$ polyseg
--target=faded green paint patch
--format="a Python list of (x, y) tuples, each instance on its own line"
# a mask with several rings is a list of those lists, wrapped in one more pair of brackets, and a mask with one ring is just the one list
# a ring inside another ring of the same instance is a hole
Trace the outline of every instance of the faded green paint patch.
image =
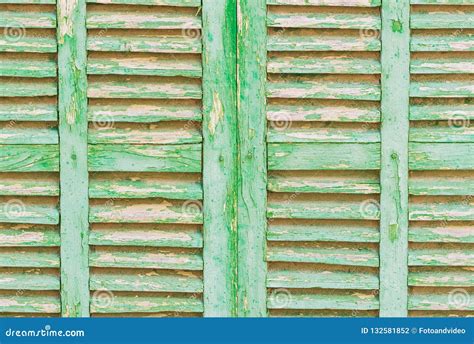
[(395, 242), (398, 238), (398, 224), (390, 224), (389, 229), (389, 238), (391, 242)]
[(394, 32), (402, 33), (403, 31), (403, 25), (401, 21), (399, 20), (392, 20), (392, 25), (391, 25), (393, 33)]

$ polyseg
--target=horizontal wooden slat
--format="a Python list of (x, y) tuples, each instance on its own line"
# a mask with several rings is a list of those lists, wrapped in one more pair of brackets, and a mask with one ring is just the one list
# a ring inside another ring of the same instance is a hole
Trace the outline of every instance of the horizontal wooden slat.
[(19, 200), (14, 199), (7, 202), (0, 203), (0, 222), (13, 223), (36, 224), (59, 224), (59, 213), (56, 207), (44, 205), (34, 205), (26, 204)]
[(89, 258), (89, 266), (95, 267), (120, 268), (138, 268), (161, 269), (197, 270), (203, 270), (203, 261), (201, 255), (195, 253), (177, 252), (166, 250), (155, 249), (137, 252), (130, 250), (121, 249), (120, 251), (116, 250), (110, 250), (96, 249), (91, 252)]
[(302, 57), (276, 56), (268, 58), (267, 71), (271, 73), (312, 74), (322, 73), (323, 74), (379, 74), (381, 70), (380, 62), (376, 59), (368, 58), (364, 59), (347, 56), (330, 56), (322, 58)]
[[(113, 302), (104, 302), (103, 305), (100, 301), (91, 303), (91, 313), (104, 313), (108, 314), (121, 313), (144, 313), (167, 312), (183, 312), (187, 313), (192, 312), (203, 312), (203, 301), (197, 298), (186, 296), (170, 296), (166, 295), (162, 296), (152, 296), (148, 295), (144, 296), (130, 296), (114, 295)], [(100, 290), (96, 296), (100, 297)]]
[(422, 310), (429, 311), (427, 310), (440, 311), (449, 311), (447, 310), (456, 311), (467, 310), (471, 311), (474, 310), (474, 302), (472, 301), (474, 298), (474, 294), (472, 293), (458, 291), (459, 295), (457, 297), (459, 297), (461, 301), (456, 303), (456, 297), (451, 294), (437, 294), (433, 293), (427, 294), (409, 295), (408, 302), (408, 306), (409, 310)]
[(23, 30), (26, 28), (56, 28), (56, 17), (54, 12), (40, 12), (18, 11), (10, 11), (0, 10), (0, 27), (10, 28), (12, 30), (16, 28), (19, 30)]
[(56, 0), (0, 0), (0, 4), (23, 4), (21, 5), (30, 4), (56, 4)]
[(193, 14), (188, 14), (173, 12), (164, 12), (156, 13), (145, 11), (140, 13), (132, 12), (120, 12), (92, 11), (87, 14), (86, 25), (88, 29), (199, 29), (201, 26), (201, 19)]
[[(473, 143), (474, 141), (474, 127), (462, 127), (462, 122), (459, 128), (455, 127), (453, 122), (450, 126), (444, 127), (446, 126), (432, 127), (434, 126), (424, 127), (420, 127), (410, 128), (409, 137), (410, 142), (427, 142), (454, 143), (458, 142)], [(469, 120), (465, 119), (466, 126)]]
[(168, 6), (199, 7), (201, 4), (201, 0), (87, 0), (87, 3), (108, 4), (115, 4), (138, 5), (149, 5)]
[(52, 247), (59, 246), (60, 243), (59, 232), (55, 230), (26, 229), (8, 229), (6, 230), (0, 230), (0, 247)]
[(59, 276), (41, 271), (42, 270), (27, 270), (20, 272), (0, 272), (0, 283), (1, 289), (6, 290), (59, 290), (60, 284)]
[(409, 216), (410, 220), (427, 221), (437, 221), (435, 220), (444, 221), (442, 220), (451, 221), (470, 221), (474, 220), (474, 209), (473, 202), (462, 200), (455, 201), (445, 202), (416, 203), (412, 202), (409, 206)]
[(440, 248), (436, 249), (409, 249), (409, 257), (408, 264), (411, 266), (474, 266), (474, 250), (466, 248), (462, 249), (448, 248)]
[(29, 128), (13, 127), (8, 129), (0, 128), (0, 144), (4, 145), (7, 144), (14, 144), (29, 145), (44, 144), (48, 145), (53, 144), (59, 144), (59, 139), (58, 132), (56, 128)]
[(57, 145), (0, 145), (0, 171), (5, 172), (34, 172), (59, 171), (59, 153)]
[(174, 59), (158, 58), (149, 56), (147, 57), (89, 57), (87, 67), (87, 73), (101, 75), (105, 74), (118, 75), (142, 75), (165, 76), (202, 77), (202, 69), (200, 61), (196, 59)]
[(347, 105), (333, 104), (325, 106), (323, 105), (307, 105), (269, 104), (267, 107), (267, 119), (271, 121), (281, 121), (290, 123), (293, 121), (319, 121), (342, 122), (364, 122), (375, 123), (380, 121), (380, 109), (375, 106), (363, 106), (356, 104)]
[(409, 143), (409, 168), (412, 170), (470, 170), (474, 169), (474, 144), (470, 143)]
[(409, 242), (427, 242), (446, 243), (474, 243), (474, 229), (470, 224), (460, 225), (451, 225), (443, 223), (439, 225), (426, 226), (410, 226), (409, 231)]
[(381, 28), (381, 23), (380, 16), (372, 14), (345, 13), (341, 14), (337, 13), (322, 13), (306, 12), (274, 13), (270, 11), (267, 16), (267, 25), (270, 27), (297, 28), (340, 29), (363, 29), (376, 30)]
[(284, 175), (272, 173), (268, 177), (268, 182), (267, 187), (269, 191), (276, 192), (312, 193), (328, 193), (363, 194), (373, 194), (380, 193), (380, 189), (379, 180), (374, 178), (350, 177), (323, 177), (318, 176)]
[(473, 81), (412, 81), (410, 85), (410, 97), (419, 97), (448, 98), (453, 98), (474, 97), (474, 85)]
[(413, 35), (411, 39), (411, 51), (418, 52), (440, 52), (447, 51), (445, 52), (456, 51), (474, 51), (474, 42), (472, 34), (465, 34), (461, 33), (457, 35), (453, 34), (437, 35)]
[(181, 105), (156, 105), (140, 104), (133, 105), (119, 105), (121, 104), (96, 105), (90, 104), (88, 107), (88, 117), (90, 121), (104, 122), (106, 126), (113, 126), (113, 122), (121, 122), (144, 123), (166, 121), (201, 121), (202, 117), (202, 111), (199, 106)]
[(157, 36), (153, 37), (127, 36), (114, 37), (100, 36), (96, 37), (90, 34), (87, 41), (87, 47), (89, 51), (100, 51), (131, 52), (176, 53), (200, 53), (202, 49), (201, 43), (199, 39), (194, 39), (183, 36)]
[(381, 5), (381, 0), (267, 0), (267, 5), (284, 5), (307, 6), (339, 6), (362, 7), (375, 7)]
[(197, 209), (193, 205), (192, 207), (185, 203), (181, 204), (171, 203), (166, 200), (156, 200), (153, 202), (134, 202), (133, 204), (97, 205), (91, 205), (89, 215), (89, 221), (95, 223), (171, 223), (194, 224), (201, 224), (203, 220), (202, 211)]
[(88, 161), (90, 171), (126, 171), (130, 172), (134, 171), (141, 172), (201, 172), (201, 144), (177, 145), (117, 145), (90, 145), (88, 153), (89, 160)]
[(444, 105), (442, 104), (428, 104), (410, 105), (410, 120), (447, 120), (451, 119), (453, 121), (453, 125), (460, 121), (462, 127), (469, 120), (474, 120), (474, 104), (464, 103), (466, 101), (462, 100), (463, 103), (449, 104)]
[(120, 82), (118, 81), (89, 81), (87, 93), (89, 98), (116, 98), (139, 99), (147, 98), (152, 99), (200, 99), (202, 96), (201, 85), (185, 83), (157, 82), (131, 81)]
[(36, 180), (30, 177), (30, 179), (25, 179), (20, 176), (17, 178), (0, 178), (0, 195), (3, 196), (59, 196), (59, 182), (55, 180), (38, 177)]
[(203, 285), (202, 278), (189, 272), (163, 273), (158, 273), (153, 271), (146, 273), (126, 273), (106, 274), (92, 273), (90, 279), (90, 289), (94, 290), (127, 291), (171, 292), (180, 292), (199, 293), (203, 291)]
[(316, 36), (318, 37), (303, 35), (281, 35), (268, 35), (267, 48), (270, 51), (380, 51), (381, 47), (381, 42), (376, 36), (372, 37), (368, 37), (332, 36)]
[(460, 269), (456, 271), (442, 271), (444, 270), (434, 271), (429, 270), (427, 271), (413, 271), (409, 272), (408, 279), (408, 286), (429, 287), (470, 287), (474, 286), (474, 275), (472, 269), (464, 268), (466, 269)]
[(12, 251), (10, 248), (6, 251), (2, 249), (0, 252), (0, 267), (17, 267), (40, 268), (56, 268), (60, 266), (59, 252), (55, 252), (34, 250), (18, 250)]
[[(91, 128), (88, 132), (88, 143), (91, 144), (177, 144), (202, 143), (202, 136), (200, 132), (197, 128), (155, 128), (152, 126), (149, 128), (131, 129), (125, 128), (113, 128), (107, 126), (103, 128)], [(1, 130), (0, 132), (0, 143), (1, 141)]]
[(367, 289), (371, 290), (378, 289), (379, 285), (378, 275), (367, 273), (332, 271), (297, 270), (269, 270), (267, 278), (267, 287), (274, 288), (316, 288), (339, 289)]
[(44, 80), (39, 80), (36, 82), (29, 82), (11, 81), (11, 80), (0, 82), (0, 97), (30, 97), (53, 96), (57, 96), (57, 84), (52, 81), (47, 81), (48, 79)]
[(29, 58), (24, 60), (2, 60), (2, 63), (0, 65), (0, 76), (5, 77), (24, 77), (37, 78), (52, 77), (56, 76), (56, 62), (54, 61), (37, 60)]
[(177, 176), (175, 180), (157, 179), (149, 179), (134, 176), (130, 178), (113, 180), (103, 179), (98, 180), (92, 179), (89, 183), (89, 196), (92, 198), (104, 198), (108, 199), (125, 198), (131, 198), (135, 199), (146, 198), (153, 198), (158, 197), (171, 199), (194, 200), (202, 199), (202, 186), (200, 182), (183, 181)]
[(116, 229), (92, 230), (89, 236), (89, 245), (124, 246), (176, 247), (191, 248), (201, 248), (203, 244), (202, 235), (202, 231), (194, 229), (184, 230), (177, 226), (172, 229), (141, 229), (129, 230), (120, 227)]
[(60, 313), (60, 300), (59, 296), (48, 296), (36, 295), (32, 296), (28, 295), (0, 295), (0, 313), (39, 313), (54, 314)]
[(422, 11), (424, 12), (415, 11), (411, 13), (410, 25), (411, 29), (470, 29), (474, 28), (474, 23), (473, 18), (474, 12), (465, 10), (458, 9), (454, 12), (443, 11)]
[(471, 0), (410, 0), (411, 5), (474, 5), (474, 2)]
[(358, 226), (353, 224), (349, 225), (323, 224), (319, 225), (284, 225), (272, 224), (270, 223), (268, 227), (267, 236), (267, 240), (272, 241), (308, 242), (312, 241), (331, 242), (379, 242), (379, 233), (378, 228), (360, 225)]
[(410, 72), (413, 74), (470, 74), (474, 73), (474, 60), (472, 59), (453, 58), (433, 59), (424, 59), (421, 58), (417, 59), (412, 59), (410, 65)]
[(288, 262), (311, 263), (331, 264), (353, 266), (363, 266), (378, 267), (379, 263), (378, 255), (377, 251), (370, 249), (326, 246), (322, 247), (298, 246), (280, 246), (270, 245), (267, 249), (267, 261), (274, 262)]
[(380, 166), (380, 145), (375, 143), (369, 144), (357, 144), (313, 143), (309, 144), (305, 143), (297, 143), (293, 144), (268, 144), (268, 166), (269, 170), (312, 170), (316, 169), (325, 170), (363, 170), (378, 169)]
[(267, 96), (270, 98), (301, 98), (355, 100), (380, 100), (381, 91), (380, 90), (380, 85), (376, 83), (360, 81), (361, 82), (341, 82), (325, 77), (315, 77), (311, 80), (281, 80), (269, 82), (267, 86)]
[(309, 294), (291, 293), (286, 302), (282, 302), (278, 296), (274, 297), (270, 294), (268, 298), (268, 309), (317, 309), (364, 310), (375, 310), (379, 308), (379, 302), (377, 297), (373, 294), (366, 294), (359, 292), (352, 292), (333, 294)]
[(311, 142), (315, 143), (320, 142), (331, 142), (336, 143), (340, 142), (349, 143), (369, 143), (380, 142), (380, 132), (379, 130), (347, 128), (333, 128), (327, 127), (323, 128), (319, 128), (296, 126), (292, 126), (289, 120), (288, 128), (278, 126), (278, 120), (275, 126), (271, 124), (267, 134), (267, 142), (272, 143), (278, 143)]
[(44, 37), (26, 36), (19, 40), (13, 40), (8, 37), (4, 37), (0, 36), (0, 52), (28, 52), (49, 53), (53, 53), (57, 51), (57, 43), (55, 37)]
[(451, 196), (474, 195), (474, 179), (470, 180), (441, 178), (423, 178), (410, 178), (409, 183), (409, 193), (412, 195), (442, 195)]
[(26, 104), (16, 103), (13, 99), (11, 104), (5, 103), (0, 104), (0, 121), (57, 121), (57, 107), (52, 104)]

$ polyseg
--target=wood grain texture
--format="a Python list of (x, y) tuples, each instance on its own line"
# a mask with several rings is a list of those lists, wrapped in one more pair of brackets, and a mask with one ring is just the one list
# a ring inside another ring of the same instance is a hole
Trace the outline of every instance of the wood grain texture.
[(203, 136), (204, 142), (203, 151), (204, 227), (204, 309), (204, 316), (233, 316), (237, 315), (237, 185), (237, 125), (236, 70), (237, 60), (236, 41), (237, 29), (236, 0), (203, 0), (202, 14), (203, 22), (203, 109)]
[(410, 10), (409, 0), (393, 1), (384, 0), (382, 4), (382, 98), (381, 102), (382, 112), (381, 134), (382, 138), (381, 167), (380, 271), (380, 317), (402, 317), (407, 316), (407, 277), (408, 269), (407, 265), (408, 219), (408, 146), (409, 112), (409, 95), (408, 90), (410, 86), (409, 68), (410, 52), (409, 44), (410, 40), (409, 16)]
[(58, 35), (59, 112), (60, 158), (61, 161), (60, 180), (61, 195), (60, 199), (61, 209), (61, 315), (67, 317), (83, 317), (89, 315), (89, 307), (88, 226), (88, 180), (87, 157), (87, 86), (86, 63), (87, 56), (86, 45), (86, 29), (85, 25), (86, 5), (84, 0), (59, 0), (57, 6), (58, 28)]

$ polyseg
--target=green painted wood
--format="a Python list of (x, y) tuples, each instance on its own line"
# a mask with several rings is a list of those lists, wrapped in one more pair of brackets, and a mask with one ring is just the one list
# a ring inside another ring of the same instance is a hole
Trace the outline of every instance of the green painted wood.
[(129, 229), (131, 225), (123, 224), (115, 224), (107, 229), (97, 230), (92, 230), (89, 239), (89, 244), (96, 246), (131, 246), (168, 247), (193, 248), (203, 248), (203, 240), (202, 231), (197, 227), (188, 228), (183, 225), (174, 224), (169, 227), (153, 227), (153, 225), (146, 225), (146, 227), (137, 229)]
[(474, 163), (474, 143), (409, 143), (409, 164), (410, 170), (469, 170), (473, 169)]
[(326, 127), (322, 128), (304, 127), (294, 125), (288, 128), (274, 128), (270, 127), (267, 136), (267, 142), (272, 143), (281, 143), (310, 142), (314, 143), (323, 142), (331, 142), (336, 143), (340, 142), (355, 143), (367, 143), (380, 142), (380, 134), (379, 130), (369, 129), (362, 129), (349, 128), (345, 129)]
[[(26, 104), (16, 103), (13, 101), (10, 103), (6, 103), (0, 104), (0, 121), (57, 121), (57, 106), (54, 104), (43, 104), (39, 103), (31, 104)], [(0, 44), (1, 47), (1, 41)]]
[(37, 60), (33, 59), (23, 60), (15, 60), (5, 59), (0, 66), (0, 77), (24, 77), (37, 78), (52, 77), (56, 76), (56, 62), (52, 60)]
[(471, 0), (412, 0), (409, 2), (413, 5), (474, 5), (473, 1)]
[(89, 306), (88, 225), (88, 181), (87, 158), (87, 86), (86, 63), (87, 58), (86, 43), (86, 29), (85, 25), (86, 5), (84, 0), (59, 0), (57, 6), (58, 28), (57, 36), (58, 40), (59, 114), (60, 157), (61, 161), (60, 176), (60, 184), (61, 194), (60, 198), (61, 218), (60, 230), (61, 236), (61, 315), (67, 317), (82, 317), (89, 316)]
[(59, 170), (59, 152), (58, 146), (54, 145), (0, 145), (0, 172), (50, 172)]
[(44, 12), (22, 11), (10, 11), (0, 10), (0, 27), (10, 27), (12, 22), (19, 26), (23, 28), (56, 28), (56, 15), (52, 12)]
[(302, 12), (281, 13), (269, 11), (267, 18), (267, 26), (272, 27), (297, 28), (340, 29), (371, 29), (375, 30), (380, 29), (380, 16), (373, 14), (363, 13), (365, 14), (356, 14), (350, 13), (338, 14)]
[(474, 180), (470, 179), (462, 179), (434, 178), (415, 178), (411, 177), (409, 183), (409, 191), (411, 195), (438, 195), (453, 196), (474, 195)]
[(237, 25), (237, 0), (203, 0), (202, 14), (203, 22), (203, 107), (204, 111), (203, 124), (203, 178), (204, 200), (204, 273), (204, 316), (237, 316), (237, 209), (238, 205), (237, 186), (237, 102), (236, 95), (237, 51), (236, 47)]
[(20, 268), (18, 267), (35, 268), (59, 268), (60, 260), (59, 253), (56, 251), (32, 250), (34, 249), (22, 250), (17, 249), (13, 250), (0, 250), (0, 266), (5, 267)]
[(410, 43), (411, 51), (418, 52), (447, 52), (456, 51), (460, 52), (465, 51), (474, 51), (474, 45), (473, 34), (467, 33), (461, 33), (458, 35), (449, 34), (439, 35), (434, 35), (414, 34), (411, 39)]
[(111, 314), (118, 313), (122, 314), (131, 313), (138, 313), (179, 312), (188, 313), (190, 312), (203, 313), (203, 303), (201, 299), (195, 297), (183, 296), (152, 296), (146, 295), (145, 297), (141, 296), (125, 296), (119, 295), (114, 297), (113, 302), (101, 304), (99, 302), (91, 304), (91, 312), (101, 314)]
[(265, 236), (267, 223), (266, 214), (266, 186), (267, 182), (266, 159), (266, 99), (265, 95), (266, 83), (266, 7), (265, 0), (238, 0), (237, 7), (237, 15), (241, 20), (238, 26), (237, 46), (238, 52), (238, 72), (237, 76), (238, 88), (238, 144), (239, 148), (238, 215), (237, 219), (238, 227), (238, 316), (262, 317), (267, 314), (266, 303), (266, 273), (265, 252), (266, 240)]
[(296, 143), (292, 144), (268, 144), (268, 170), (367, 170), (380, 168), (380, 144), (322, 143)]
[(473, 11), (458, 9), (455, 11), (446, 11), (446, 12), (436, 9), (436, 11), (417, 11), (412, 13), (410, 19), (410, 24), (413, 29), (474, 29), (474, 24), (472, 19)]
[(411, 272), (409, 274), (408, 283), (410, 286), (425, 287), (472, 287), (474, 281), (474, 277), (472, 272), (472, 268), (458, 268), (455, 270), (446, 270), (430, 271), (432, 270)]
[(191, 38), (180, 36), (144, 37), (141, 37), (121, 35), (122, 36), (89, 36), (87, 42), (87, 47), (89, 51), (123, 52), (138, 52), (161, 53), (201, 53), (202, 47), (199, 40)]
[(135, 13), (130, 11), (126, 12), (107, 12), (91, 11), (87, 16), (87, 28), (90, 29), (200, 29), (201, 25), (201, 19), (193, 14), (185, 14), (177, 12), (165, 12), (165, 11), (158, 13), (154, 12), (144, 13)]
[[(138, 129), (124, 128), (106, 127), (102, 128), (90, 128), (88, 135), (88, 143), (91, 144), (175, 144), (185, 144), (202, 143), (202, 136), (198, 128), (178, 128), (174, 127), (170, 128), (143, 125)], [(1, 141), (1, 130), (0, 132), (0, 143)]]
[(267, 0), (267, 5), (283, 5), (306, 6), (334, 6), (363, 7), (373, 7), (380, 6), (382, 0)]
[(0, 222), (13, 223), (36, 224), (59, 224), (59, 211), (54, 205), (33, 204), (29, 204), (20, 200), (16, 201), (12, 200), (8, 202), (1, 202)]
[(411, 203), (409, 209), (410, 210), (409, 215), (410, 220), (425, 221), (470, 221), (474, 220), (474, 202), (469, 198), (466, 199), (457, 199), (446, 202), (418, 203)]
[(410, 120), (448, 120), (450, 119), (455, 120), (457, 119), (474, 120), (474, 104), (468, 99), (463, 99), (461, 103), (457, 103), (455, 106), (451, 105), (442, 104), (430, 104), (432, 103), (418, 105), (414, 105), (410, 106)]
[(16, 81), (19, 79), (13, 79), (13, 81), (8, 80), (0, 84), (0, 97), (32, 97), (53, 96), (57, 96), (57, 86), (56, 82), (52, 79), (47, 79), (37, 80), (36, 82), (26, 81)]
[(56, 314), (60, 313), (60, 299), (55, 296), (27, 295), (21, 295), (14, 298), (10, 295), (0, 295), (0, 313), (33, 313), (52, 314)]
[(408, 262), (409, 266), (458, 266), (467, 267), (474, 266), (474, 250), (467, 247), (465, 248), (450, 248), (428, 249), (410, 249)]
[(38, 37), (26, 36), (19, 40), (12, 40), (7, 37), (0, 37), (0, 52), (28, 52), (49, 53), (53, 53), (57, 51), (57, 46), (55, 38), (43, 37)]
[(0, 195), (3, 196), (59, 196), (59, 181), (49, 178), (37, 178), (33, 177), (21, 178), (21, 179), (12, 177), (8, 178), (5, 177), (0, 180)]
[(380, 240), (380, 317), (402, 317), (407, 316), (407, 279), (408, 269), (407, 265), (408, 219), (408, 141), (409, 119), (409, 95), (408, 90), (410, 86), (409, 64), (410, 58), (410, 30), (409, 21), (410, 9), (409, 0), (394, 1), (384, 0), (382, 4), (382, 51), (381, 55), (382, 69), (382, 97), (381, 101), (382, 115), (381, 129), (382, 141), (381, 155)]
[(438, 127), (431, 126), (429, 127), (424, 127), (410, 128), (409, 137), (410, 142), (428, 142), (451, 143), (474, 143), (474, 127), (462, 127), (457, 128), (452, 125), (446, 127), (442, 126)]
[(0, 4), (56, 4), (56, 0), (0, 0)]
[(414, 242), (427, 243), (431, 242), (436, 243), (474, 243), (474, 229), (467, 224), (457, 224), (448, 223), (445, 225), (441, 224), (441, 225), (435, 223), (435, 225), (428, 226), (427, 224), (415, 227), (413, 225), (409, 230), (409, 241)]
[(308, 74), (378, 74), (381, 70), (380, 62), (376, 59), (368, 59), (354, 58), (349, 56), (329, 55), (323, 57), (313, 58), (315, 57), (273, 56), (269, 57), (267, 69), (269, 73)]
[[(201, 5), (201, 0), (87, 0), (87, 3), (108, 4), (115, 4), (138, 5), (150, 5), (166, 6), (193, 7), (197, 7)], [(55, 0), (50, 0), (53, 1)]]
[(45, 129), (41, 128), (27, 128), (13, 127), (6, 129), (0, 129), (0, 144), (5, 145), (16, 144), (25, 145), (39, 145), (46, 144), (44, 145), (59, 144), (58, 130), (55, 128), (49, 128)]
[(268, 51), (381, 51), (381, 43), (379, 38), (375, 37), (364, 38), (359, 35), (353, 37), (343, 36), (317, 36), (319, 37), (293, 34), (292, 36), (283, 34), (279, 35), (269, 35), (267, 45)]
[(143, 271), (137, 270), (137, 272), (117, 273), (104, 273), (100, 274), (96, 273), (91, 274), (90, 283), (90, 290), (97, 290), (122, 291), (131, 291), (162, 292), (203, 293), (203, 288), (202, 277), (196, 273), (190, 272), (183, 273), (178, 271), (174, 272), (158, 272), (150, 274), (143, 273)]
[(466, 291), (466, 297), (469, 302), (464, 302), (460, 304), (450, 301), (452, 297), (448, 294), (437, 294), (431, 293), (427, 294), (411, 295), (409, 298), (409, 310), (434, 310), (441, 311), (439, 310), (449, 311), (447, 310), (458, 311), (464, 310), (467, 311), (474, 311), (474, 302), (470, 300), (474, 298), (473, 292), (470, 293)]
[(378, 275), (371, 273), (367, 273), (330, 271), (308, 270), (271, 270), (268, 272), (267, 285), (270, 288), (296, 288), (300, 289), (311, 288), (340, 289), (347, 289), (376, 290), (379, 286)]
[(60, 241), (59, 232), (55, 230), (51, 230), (31, 228), (32, 229), (4, 229), (0, 230), (0, 247), (55, 247), (60, 245)]
[(60, 290), (60, 284), (59, 277), (53, 274), (48, 274), (40, 270), (36, 270), (37, 273), (32, 274), (30, 270), (22, 270), (24, 271), (6, 272), (0, 272), (0, 284), (2, 285), (2, 289), (7, 290), (37, 290), (41, 291), (50, 290)]
[(464, 58), (447, 58), (425, 59), (420, 58), (411, 61), (410, 66), (410, 72), (413, 74), (474, 74), (474, 62), (472, 59)]
[(474, 98), (474, 86), (471, 81), (458, 81), (442, 80), (440, 79), (435, 81), (426, 81), (422, 82), (412, 81), (410, 85), (410, 96), (412, 97), (427, 98), (425, 97), (434, 98)]

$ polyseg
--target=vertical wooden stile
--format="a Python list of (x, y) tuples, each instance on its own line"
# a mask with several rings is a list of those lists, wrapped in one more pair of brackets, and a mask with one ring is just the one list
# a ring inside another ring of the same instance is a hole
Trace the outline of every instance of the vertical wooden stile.
[(86, 0), (60, 0), (57, 4), (58, 30), (57, 36), (58, 40), (59, 115), (60, 159), (60, 200), (61, 218), (60, 222), (61, 244), (61, 314), (66, 317), (83, 317), (89, 315), (89, 281), (88, 258), (88, 183), (87, 160), (87, 119), (86, 115), (87, 101), (86, 91), (87, 87), (86, 64)]
[(394, 1), (390, 0), (383, 0), (382, 5), (382, 82), (382, 125), (381, 129), (382, 143), (381, 166), (381, 228), (380, 251), (380, 317), (402, 317), (407, 315), (408, 233), (408, 142), (409, 120), (409, 62), (410, 58), (409, 47), (410, 34), (409, 21), (409, 0)]
[(236, 86), (236, 0), (203, 0), (202, 16), (203, 20), (203, 167), (204, 215), (204, 316), (235, 316), (237, 312), (237, 121)]
[(238, 0), (238, 36), (237, 40), (238, 76), (238, 112), (239, 170), (238, 203), (238, 249), (239, 253), (238, 284), (239, 316), (266, 316), (266, 264), (265, 259), (266, 227), (266, 187), (267, 183), (266, 158), (266, 97), (265, 93), (266, 81), (266, 0)]

